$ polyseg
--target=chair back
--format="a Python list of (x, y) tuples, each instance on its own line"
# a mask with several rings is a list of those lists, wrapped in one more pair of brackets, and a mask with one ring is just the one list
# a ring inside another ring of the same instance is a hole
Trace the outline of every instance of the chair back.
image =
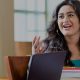
[(26, 77), (27, 79), (27, 74), (28, 64), (30, 57), (31, 56), (6, 56), (5, 59), (7, 69), (8, 77), (9, 80), (27, 80)]

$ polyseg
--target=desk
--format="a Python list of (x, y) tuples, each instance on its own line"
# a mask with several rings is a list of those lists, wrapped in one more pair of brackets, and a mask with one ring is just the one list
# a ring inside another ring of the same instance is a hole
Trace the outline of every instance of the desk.
[[(80, 78), (63, 78), (60, 80), (80, 80)], [(10, 79), (4, 78), (0, 78), (0, 80), (8, 80)]]
[(60, 80), (80, 80), (80, 78), (63, 78)]

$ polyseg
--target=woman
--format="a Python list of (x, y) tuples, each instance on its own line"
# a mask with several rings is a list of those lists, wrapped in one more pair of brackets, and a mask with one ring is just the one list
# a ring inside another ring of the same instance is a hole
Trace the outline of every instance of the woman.
[(66, 56), (65, 63), (65, 64), (63, 65), (68, 66), (80, 67), (80, 1), (76, 0), (66, 0), (64, 1), (58, 5), (56, 9), (54, 14), (53, 15), (53, 19), (51, 23), (49, 28), (47, 29), (48, 35), (48, 36), (45, 40), (41, 42), (40, 39), (40, 37), (35, 37), (33, 41), (33, 48), (35, 51), (35, 53), (39, 53), (39, 54), (44, 52), (45, 53), (49, 53), (55, 51), (66, 51), (68, 52)]

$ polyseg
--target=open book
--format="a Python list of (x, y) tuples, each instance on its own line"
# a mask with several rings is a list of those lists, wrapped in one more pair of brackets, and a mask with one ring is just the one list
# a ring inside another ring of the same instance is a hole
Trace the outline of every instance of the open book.
[(75, 77), (76, 78), (80, 78), (80, 68), (74, 67), (64, 67), (62, 71), (61, 79), (62, 78), (70, 78)]

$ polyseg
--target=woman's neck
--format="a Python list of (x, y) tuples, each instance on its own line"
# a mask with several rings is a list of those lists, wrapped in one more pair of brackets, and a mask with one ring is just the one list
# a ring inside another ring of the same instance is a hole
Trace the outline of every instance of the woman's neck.
[(71, 59), (80, 59), (80, 51), (78, 47), (79, 36), (80, 36), (78, 33), (77, 35), (65, 37), (66, 40), (70, 51), (71, 51), (72, 55), (71, 53)]
[(76, 34), (71, 36), (66, 36), (65, 38), (67, 42), (68, 45), (77, 45), (77, 44), (79, 40), (80, 34)]
[(71, 52), (71, 59), (80, 59), (80, 51), (78, 47), (76, 45), (72, 44), (67, 46), (69, 47), (69, 49)]

